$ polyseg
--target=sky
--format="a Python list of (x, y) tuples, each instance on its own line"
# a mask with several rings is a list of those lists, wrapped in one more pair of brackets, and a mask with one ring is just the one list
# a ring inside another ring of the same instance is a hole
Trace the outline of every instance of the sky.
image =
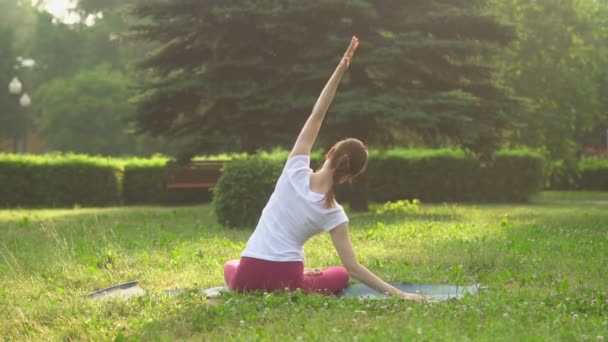
[(61, 16), (65, 14), (66, 9), (70, 8), (71, 6), (70, 5), (72, 1), (68, 0), (47, 0), (46, 9), (51, 13), (57, 16)]
[(68, 10), (76, 5), (74, 0), (47, 0), (45, 8), (49, 12), (62, 21), (68, 23), (72, 23), (76, 22), (80, 19), (78, 15), (73, 13), (69, 15)]

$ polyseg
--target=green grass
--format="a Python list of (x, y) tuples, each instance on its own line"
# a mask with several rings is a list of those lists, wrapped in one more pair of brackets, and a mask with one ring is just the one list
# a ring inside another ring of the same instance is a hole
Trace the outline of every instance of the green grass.
[[(223, 284), (222, 265), (228, 259), (237, 258), (251, 231), (227, 230), (217, 225), (209, 206), (164, 208), (151, 207), (57, 210), (0, 210), (0, 335), (6, 340), (294, 340), (443, 340), (606, 340), (608, 336), (608, 205), (602, 202), (606, 194), (594, 194), (590, 201), (583, 194), (545, 193), (530, 205), (422, 205), (419, 211), (408, 214), (351, 214), (352, 238), (361, 261), (386, 280), (409, 282), (463, 284), (481, 283), (485, 288), (478, 296), (465, 297), (462, 301), (429, 304), (392, 301), (361, 301), (295, 294), (255, 295), (230, 295), (218, 300), (208, 300), (195, 294), (197, 289)], [(139, 280), (147, 295), (127, 300), (96, 302), (86, 299), (86, 294), (96, 289), (135, 279)], [(340, 263), (327, 235), (312, 238), (305, 247), (309, 266), (326, 266)], [(174, 297), (163, 295), (161, 290), (177, 286), (190, 289), (186, 294)]]
[(601, 202), (603, 201), (608, 202), (608, 192), (592, 191), (547, 191), (541, 193), (535, 197), (534, 201), (538, 203), (555, 203), (572, 201), (579, 202), (579, 204), (583, 204), (585, 202)]

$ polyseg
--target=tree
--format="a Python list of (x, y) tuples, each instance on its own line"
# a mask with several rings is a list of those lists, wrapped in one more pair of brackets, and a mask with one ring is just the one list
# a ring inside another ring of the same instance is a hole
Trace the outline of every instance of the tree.
[(24, 0), (0, 0), (0, 26), (4, 26), (13, 30), (14, 40), (14, 48), (19, 51), (25, 48), (29, 43), (34, 33), (36, 9), (32, 5), (32, 1)]
[(55, 78), (62, 77), (69, 77), (74, 75), (86, 61), (83, 59), (84, 53), (83, 53), (85, 41), (79, 25), (77, 24), (71, 25), (57, 22), (53, 16), (46, 12), (38, 12), (35, 33), (30, 51), (32, 56), (36, 61), (36, 84), (40, 85)]
[(115, 68), (123, 71), (127, 71), (128, 63), (132, 60), (144, 57), (144, 50), (150, 46), (139, 47), (128, 44), (122, 44), (122, 36), (128, 28), (128, 24), (123, 13), (126, 8), (135, 3), (141, 2), (145, 0), (79, 0), (75, 11), (83, 18), (93, 15), (96, 16), (95, 24), (87, 27), (84, 33), (86, 34), (85, 55), (85, 60), (95, 60), (110, 64)]
[(138, 3), (130, 13), (139, 21), (130, 29), (133, 41), (158, 42), (162, 46), (139, 63), (139, 69), (154, 77), (140, 88), (135, 120), (141, 131), (168, 137), (195, 136), (198, 141), (188, 153), (205, 152), (235, 148), (248, 151), (292, 143), (349, 37), (354, 33), (361, 37), (361, 51), (342, 84), (322, 134), (327, 141), (347, 134), (368, 141), (391, 141), (390, 131), (396, 126), (414, 129), (429, 146), (450, 142), (481, 151), (493, 150), (499, 143), (502, 131), (508, 124), (507, 114), (515, 101), (493, 76), (489, 56), (512, 39), (512, 30), (484, 12), (485, 1), (363, 1), (266, 1), (175, 0)]
[(521, 144), (545, 149), (553, 159), (573, 159), (584, 144), (590, 141), (601, 142), (603, 133), (608, 126), (608, 94), (605, 86), (608, 82), (608, 49), (605, 19), (608, 14), (608, 4), (604, 1), (595, 0), (583, 1), (569, 0), (557, 2), (549, 0), (511, 1), (497, 1), (496, 9), (505, 19), (516, 24), (518, 28), (518, 40), (500, 57), (504, 77), (517, 93), (529, 99), (529, 108), (513, 117), (519, 124), (515, 126), (509, 139), (514, 144)]
[(37, 105), (40, 114), (38, 125), (45, 142), (52, 148), (57, 150), (91, 154), (114, 155), (135, 154), (135, 141), (133, 136), (129, 135), (129, 128), (126, 124), (126, 118), (133, 109), (128, 99), (132, 83), (131, 79), (116, 71), (112, 71), (106, 64), (91, 70), (83, 70), (72, 77), (56, 79), (45, 85), (39, 90)]
[[(131, 37), (134, 41), (157, 42), (161, 46), (139, 63), (139, 69), (151, 76), (138, 93), (135, 121), (142, 132), (169, 137), (194, 136), (196, 141), (185, 154), (233, 149), (249, 151), (281, 145), (290, 147), (350, 36), (355, 33), (361, 38), (362, 46), (356, 61), (343, 81), (321, 137), (327, 144), (343, 136), (354, 136), (366, 142), (382, 141), (391, 143), (394, 127), (409, 128), (417, 133), (427, 145), (458, 144), (487, 154), (499, 145), (502, 131), (508, 126), (507, 114), (515, 101), (493, 76), (489, 56), (512, 39), (512, 30), (484, 12), (485, 1), (446, 1), (347, 0), (333, 1), (266, 1), (175, 0), (139, 3), (130, 12), (139, 22), (132, 26)], [(367, 209), (367, 202), (350, 204), (355, 209)], [(364, 200), (365, 188), (355, 186), (359, 198)]]

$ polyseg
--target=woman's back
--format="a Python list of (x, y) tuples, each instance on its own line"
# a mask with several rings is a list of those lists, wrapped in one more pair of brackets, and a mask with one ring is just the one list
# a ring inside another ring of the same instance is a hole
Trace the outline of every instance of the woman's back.
[(275, 189), (263, 211), (255, 231), (249, 240), (242, 256), (274, 261), (304, 261), (302, 246), (310, 237), (321, 232), (328, 231), (343, 223), (349, 221), (342, 207), (338, 205), (328, 209), (324, 204), (325, 195), (313, 192), (310, 188), (310, 178), (312, 171), (309, 166), (310, 160), (308, 155), (298, 155), (289, 158), (276, 184)]

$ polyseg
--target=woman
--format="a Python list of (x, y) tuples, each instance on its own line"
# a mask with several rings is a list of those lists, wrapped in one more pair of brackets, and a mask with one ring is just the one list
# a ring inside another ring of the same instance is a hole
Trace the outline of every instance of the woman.
[[(349, 275), (377, 291), (394, 295), (407, 300), (420, 300), (426, 298), (416, 294), (404, 293), (379, 278), (358, 262), (349, 237), (348, 219), (342, 207), (335, 201), (335, 186), (351, 180), (363, 171), (367, 163), (368, 156), (366, 146), (357, 139), (346, 139), (335, 144), (328, 152), (322, 168), (314, 173), (309, 166), (311, 149), (316, 139), (326, 113), (342, 77), (346, 71), (358, 46), (358, 39), (353, 37), (347, 50), (322, 92), (298, 137), (255, 230), (241, 255), (241, 259), (229, 261), (224, 267), (225, 281), (231, 289), (239, 291), (261, 290), (270, 291), (288, 288), (292, 290), (299, 288), (308, 293), (319, 291), (337, 293), (347, 286)], [(322, 271), (316, 269), (304, 271), (304, 257), (302, 246), (311, 236), (322, 232), (329, 232), (336, 250), (345, 268), (341, 267), (331, 267)]]

